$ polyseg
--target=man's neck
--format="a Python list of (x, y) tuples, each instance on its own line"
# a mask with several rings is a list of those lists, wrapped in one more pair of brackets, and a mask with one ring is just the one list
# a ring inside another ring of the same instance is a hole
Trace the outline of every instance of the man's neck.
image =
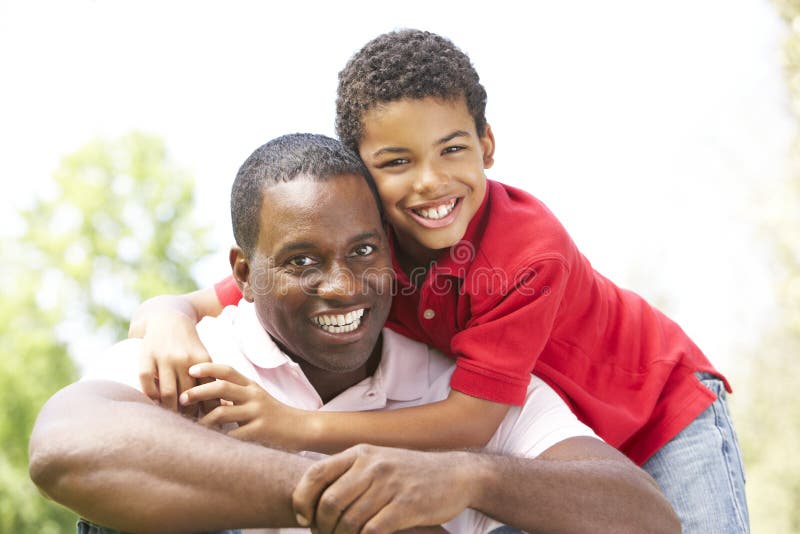
[(382, 334), (378, 339), (369, 358), (365, 364), (356, 370), (346, 372), (336, 373), (313, 366), (301, 360), (298, 363), (309, 381), (325, 404), (347, 389), (357, 384), (366, 378), (374, 374), (381, 360), (382, 346)]

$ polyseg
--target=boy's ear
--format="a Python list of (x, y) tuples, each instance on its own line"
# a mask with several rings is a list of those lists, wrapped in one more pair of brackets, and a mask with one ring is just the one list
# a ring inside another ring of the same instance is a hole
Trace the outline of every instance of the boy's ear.
[(250, 267), (248, 258), (242, 249), (237, 246), (233, 246), (230, 250), (229, 255), (229, 259), (232, 270), (232, 274), (244, 298), (249, 302), (253, 302), (254, 298), (251, 284), (250, 283)]
[(482, 147), (483, 157), (484, 169), (488, 169), (492, 167), (494, 161), (493, 157), (495, 148), (495, 139), (490, 125), (486, 123), (484, 135), (479, 139)]

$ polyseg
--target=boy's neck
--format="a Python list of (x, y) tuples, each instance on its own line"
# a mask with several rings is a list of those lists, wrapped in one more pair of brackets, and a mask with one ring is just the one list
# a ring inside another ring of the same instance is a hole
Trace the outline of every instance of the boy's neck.
[(442, 251), (438, 250), (433, 250), (422, 247), (414, 241), (410, 243), (398, 236), (397, 244), (395, 252), (398, 263), (413, 285), (419, 287), (425, 279), (430, 266), (441, 256)]

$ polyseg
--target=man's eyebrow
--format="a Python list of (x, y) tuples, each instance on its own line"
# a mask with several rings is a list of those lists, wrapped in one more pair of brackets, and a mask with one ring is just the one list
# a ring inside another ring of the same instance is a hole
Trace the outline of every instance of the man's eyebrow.
[(375, 230), (371, 230), (373, 231), (368, 231), (362, 232), (354, 236), (351, 240), (351, 242), (363, 241), (368, 240), (381, 240), (381, 232)]
[(305, 251), (315, 249), (317, 245), (310, 241), (296, 241), (283, 245), (277, 250), (275, 255), (283, 255), (291, 252), (300, 251)]

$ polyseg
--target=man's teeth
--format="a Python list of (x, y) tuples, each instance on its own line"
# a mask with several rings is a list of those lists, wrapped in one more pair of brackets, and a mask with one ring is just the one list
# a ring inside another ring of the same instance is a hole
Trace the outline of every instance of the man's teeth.
[(351, 332), (355, 330), (359, 327), (365, 309), (360, 309), (344, 314), (340, 314), (320, 315), (313, 318), (314, 322), (318, 324), (320, 328), (327, 332), (337, 334)]
[(413, 211), (417, 214), (425, 218), (435, 220), (440, 219), (448, 215), (453, 209), (457, 199), (453, 199), (448, 202), (435, 207), (415, 209)]

